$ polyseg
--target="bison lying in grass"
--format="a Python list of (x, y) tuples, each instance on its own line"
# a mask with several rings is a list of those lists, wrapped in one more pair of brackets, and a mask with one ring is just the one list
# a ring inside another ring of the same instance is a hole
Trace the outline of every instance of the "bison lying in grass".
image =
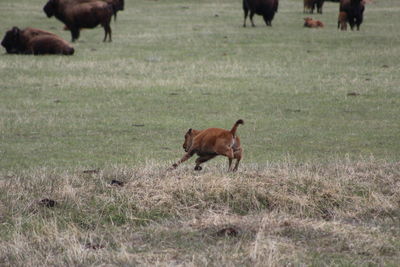
[(253, 19), (254, 14), (257, 14), (263, 16), (263, 18), (267, 26), (272, 26), (272, 24), (271, 23), (277, 10), (278, 10), (279, 0), (243, 0), (244, 20), (243, 27), (246, 27), (246, 21), (248, 14), (249, 10), (250, 12), (250, 20), (253, 27), (255, 26)]
[(100, 25), (104, 28), (105, 34), (103, 41), (106, 41), (108, 35), (108, 38), (111, 43), (111, 30), (110, 23), (113, 12), (113, 6), (103, 1), (94, 1), (79, 3), (75, 1), (61, 0), (49, 0), (43, 9), (47, 16), (50, 17), (54, 16), (66, 25), (71, 32), (72, 40), (73, 42), (79, 38), (80, 30), (82, 28), (93, 28)]
[(7, 31), (1, 43), (2, 46), (6, 49), (7, 53), (20, 54), (32, 54), (36, 55), (43, 54), (55, 54), (72, 55), (74, 52), (74, 48), (67, 42), (61, 38), (54, 34), (49, 32), (34, 28), (29, 27), (22, 30), (17, 27), (13, 27), (11, 30)]

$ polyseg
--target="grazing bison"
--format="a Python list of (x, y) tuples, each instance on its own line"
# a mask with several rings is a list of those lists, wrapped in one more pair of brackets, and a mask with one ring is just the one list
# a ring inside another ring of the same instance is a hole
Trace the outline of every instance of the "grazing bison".
[(341, 0), (340, 3), (340, 7), (339, 12), (345, 12), (347, 16), (347, 21), (349, 24), (352, 31), (355, 25), (356, 25), (358, 31), (360, 28), (361, 23), (362, 25), (363, 19), (363, 14), (365, 7), (365, 2), (362, 0)]
[(345, 31), (347, 30), (347, 13), (345, 12), (339, 12), (338, 21), (338, 30), (340, 27), (340, 30)]
[(267, 26), (272, 26), (272, 24), (271, 23), (277, 10), (278, 10), (279, 0), (243, 0), (244, 20), (243, 27), (246, 27), (246, 21), (249, 10), (250, 12), (250, 20), (253, 27), (255, 27), (253, 20), (254, 13), (263, 16), (263, 18)]
[(320, 28), (324, 27), (324, 25), (321, 21), (317, 20), (313, 20), (313, 19), (309, 17), (305, 17), (307, 18), (304, 18), (304, 27), (315, 28)]
[(306, 13), (307, 13), (308, 10), (309, 13), (313, 13), (315, 8), (316, 8), (318, 13), (322, 14), (322, 8), (325, 0), (304, 0), (304, 7), (303, 12)]
[(13, 27), (11, 30), (7, 31), (1, 43), (2, 46), (6, 48), (7, 53), (20, 54), (32, 54), (36, 55), (43, 54), (55, 54), (72, 55), (74, 52), (74, 48), (67, 42), (61, 38), (54, 34), (49, 32), (34, 28), (29, 27), (22, 30), (17, 27)]
[(63, 0), (49, 0), (43, 9), (48, 18), (54, 16), (65, 24), (71, 32), (72, 40), (73, 42), (79, 38), (80, 30), (82, 28), (93, 28), (100, 25), (104, 28), (105, 34), (103, 41), (105, 42), (108, 36), (111, 43), (111, 30), (110, 23), (113, 12), (113, 6), (103, 1), (94, 1), (79, 3), (73, 1)]

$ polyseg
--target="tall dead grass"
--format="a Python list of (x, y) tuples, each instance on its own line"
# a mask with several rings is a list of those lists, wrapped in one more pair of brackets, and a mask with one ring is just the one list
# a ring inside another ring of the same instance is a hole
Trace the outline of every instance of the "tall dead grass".
[[(204, 172), (195, 172), (187, 165), (173, 172), (166, 172), (166, 165), (150, 162), (140, 167), (115, 166), (88, 174), (82, 170), (60, 171), (45, 168), (22, 171), (18, 173), (2, 173), (0, 180), (0, 262), (7, 266), (68, 265), (116, 265), (127, 264), (156, 265), (238, 265), (279, 266), (283, 264), (349, 265), (370, 264), (386, 265), (395, 264), (400, 258), (400, 164), (371, 160), (337, 161), (326, 164), (294, 164), (289, 161), (277, 164), (255, 165), (245, 165), (236, 173), (224, 173), (226, 166), (210, 165)], [(47, 198), (57, 201), (54, 207), (41, 206), (38, 201)], [(124, 181), (124, 186), (110, 186), (111, 180)]]

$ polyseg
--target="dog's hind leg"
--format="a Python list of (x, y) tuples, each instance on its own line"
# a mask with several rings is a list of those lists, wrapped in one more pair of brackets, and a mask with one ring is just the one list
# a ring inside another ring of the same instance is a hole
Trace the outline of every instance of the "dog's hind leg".
[(218, 155), (222, 155), (228, 157), (229, 161), (229, 165), (228, 170), (229, 172), (231, 169), (232, 160), (234, 159), (234, 154), (233, 149), (229, 146), (223, 146), (223, 145), (216, 148), (215, 151)]
[(197, 158), (196, 161), (196, 165), (194, 169), (195, 170), (199, 171), (202, 170), (202, 167), (199, 165), (215, 157), (217, 155), (208, 155), (206, 156), (202, 156)]
[(234, 172), (237, 171), (239, 164), (240, 160), (241, 162), (242, 156), (242, 148), (238, 149), (240, 150), (234, 151), (234, 156), (236, 160), (235, 166), (233, 170)]

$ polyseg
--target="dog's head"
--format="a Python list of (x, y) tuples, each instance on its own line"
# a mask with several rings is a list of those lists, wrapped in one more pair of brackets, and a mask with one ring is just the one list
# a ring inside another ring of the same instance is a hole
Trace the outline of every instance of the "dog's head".
[(184, 148), (185, 152), (188, 152), (191, 147), (192, 147), (194, 138), (202, 131), (198, 130), (196, 130), (191, 128), (186, 132), (185, 136), (185, 140), (183, 146), (183, 150)]
[(183, 145), (183, 149), (186, 151), (184, 152), (188, 152), (190, 148), (192, 145), (193, 140), (194, 136), (194, 132), (193, 129), (190, 128), (186, 133), (185, 135), (185, 139)]

